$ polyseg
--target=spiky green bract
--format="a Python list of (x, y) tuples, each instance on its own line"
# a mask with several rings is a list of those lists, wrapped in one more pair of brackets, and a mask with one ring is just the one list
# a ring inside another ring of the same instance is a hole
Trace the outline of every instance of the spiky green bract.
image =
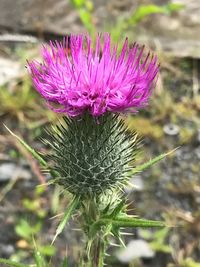
[(86, 114), (79, 119), (75, 118), (71, 119), (66, 117), (56, 126), (52, 126), (50, 130), (47, 130), (47, 135), (44, 141), (47, 144), (52, 148), (52, 153), (48, 157), (53, 164), (51, 168), (59, 174), (59, 177), (54, 180), (57, 183), (73, 194), (78, 195), (82, 198), (87, 198), (94, 197), (113, 189), (123, 188), (129, 176), (130, 166), (130, 162), (133, 161), (137, 151), (137, 147), (136, 134), (130, 134), (125, 127), (123, 122), (117, 115), (109, 114), (99, 117), (97, 122), (90, 114)]

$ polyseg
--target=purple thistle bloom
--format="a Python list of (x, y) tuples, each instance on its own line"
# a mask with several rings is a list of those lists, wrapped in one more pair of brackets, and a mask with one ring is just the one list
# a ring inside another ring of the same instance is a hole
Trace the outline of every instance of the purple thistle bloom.
[(102, 115), (107, 112), (135, 112), (140, 108), (146, 105), (156, 82), (155, 82), (159, 68), (156, 55), (155, 57), (149, 53), (144, 59), (143, 52), (145, 47), (139, 48), (138, 44), (134, 44), (130, 49), (127, 37), (119, 54), (117, 51), (117, 45), (113, 47), (111, 45), (110, 35), (105, 33), (102, 42), (99, 34), (96, 39), (96, 47), (92, 48), (91, 40), (89, 36), (79, 35), (71, 35), (69, 41), (67, 38), (62, 42), (50, 42), (50, 48), (44, 47), (42, 51), (43, 63), (41, 64), (35, 61), (28, 63), (28, 68), (31, 74), (34, 85), (37, 90), (47, 101), (51, 109), (57, 112), (65, 113), (71, 117), (80, 115), (87, 112), (96, 117)]

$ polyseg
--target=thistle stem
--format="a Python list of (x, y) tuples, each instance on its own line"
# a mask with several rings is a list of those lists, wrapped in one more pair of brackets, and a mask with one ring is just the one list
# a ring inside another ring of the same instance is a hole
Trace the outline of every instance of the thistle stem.
[(105, 241), (104, 242), (103, 237), (99, 235), (92, 243), (89, 255), (87, 255), (87, 258), (85, 260), (84, 265), (81, 266), (88, 267), (102, 267), (104, 266), (105, 248), (106, 250)]
[(96, 244), (94, 244), (94, 251), (92, 256), (93, 262), (93, 266), (96, 267), (103, 267), (104, 265), (105, 248), (105, 245), (103, 239), (102, 241), (102, 237), (98, 237), (96, 241)]
[(80, 265), (82, 266), (87, 267), (103, 267), (104, 265), (104, 261), (106, 246), (106, 240), (104, 227), (99, 226), (97, 231), (93, 231), (93, 227), (92, 229), (93, 223), (98, 222), (99, 218), (99, 209), (98, 204), (95, 200), (91, 200), (86, 203), (85, 204), (86, 209), (85, 210), (86, 214), (88, 214), (84, 217), (87, 218), (87, 222), (85, 221), (87, 231), (85, 231), (87, 239), (86, 242), (86, 249), (87, 253), (83, 253), (85, 254), (84, 264)]

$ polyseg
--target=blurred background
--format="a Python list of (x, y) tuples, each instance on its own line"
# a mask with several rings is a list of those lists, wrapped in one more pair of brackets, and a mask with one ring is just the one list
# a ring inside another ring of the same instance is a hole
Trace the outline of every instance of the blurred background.
[(67, 255), (71, 266), (75, 266), (82, 243), (80, 232), (70, 229), (79, 227), (73, 221), (58, 238), (54, 246), (49, 245), (53, 238), (59, 218), (50, 219), (63, 211), (69, 199), (60, 195), (58, 189), (53, 187), (38, 186), (50, 178), (40, 170), (39, 165), (5, 128), (4, 124), (40, 152), (48, 152), (39, 139), (45, 126), (57, 120), (58, 116), (49, 111), (44, 102), (32, 87), (25, 65), (27, 59), (38, 58), (41, 45), (51, 39), (60, 39), (71, 33), (89, 32), (93, 36), (98, 32), (111, 31), (113, 42), (128, 35), (130, 41), (144, 44), (158, 55), (162, 67), (156, 88), (148, 108), (136, 115), (129, 116), (125, 119), (131, 131), (137, 131), (143, 138), (143, 148), (137, 164), (142, 163), (157, 155), (178, 147), (180, 147), (166, 159), (142, 173), (135, 176), (131, 181), (137, 187), (126, 189), (132, 213), (148, 219), (161, 219), (176, 227), (161, 229), (125, 229), (132, 235), (125, 237), (124, 241), (127, 246), (124, 250), (111, 246), (106, 266), (119, 267), (123, 266), (148, 267), (200, 267), (200, 163), (200, 14), (200, 0), (194, 0), (133, 0), (56, 0), (0, 0), (0, 227), (0, 256), (27, 263), (33, 263), (33, 250), (36, 245), (48, 263), (52, 261), (52, 266), (58, 267), (60, 260)]

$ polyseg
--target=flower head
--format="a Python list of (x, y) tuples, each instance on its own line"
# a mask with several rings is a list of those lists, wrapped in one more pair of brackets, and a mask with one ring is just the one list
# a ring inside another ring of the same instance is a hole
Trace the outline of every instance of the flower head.
[(56, 112), (66, 113), (70, 117), (81, 115), (87, 112), (96, 117), (108, 112), (134, 112), (138, 109), (145, 106), (148, 102), (149, 97), (155, 85), (155, 79), (159, 69), (156, 56), (151, 56), (150, 52), (144, 59), (144, 47), (140, 48), (136, 43), (130, 48), (127, 38), (125, 41), (119, 54), (117, 45), (111, 46), (110, 34), (104, 34), (103, 41), (99, 34), (96, 39), (96, 44), (93, 48), (90, 36), (78, 35), (71, 35), (68, 41), (67, 37), (63, 42), (50, 42), (50, 48), (44, 47), (42, 51), (43, 63), (35, 61), (28, 63), (28, 67), (31, 74), (34, 85), (37, 90), (47, 101), (50, 107)]

